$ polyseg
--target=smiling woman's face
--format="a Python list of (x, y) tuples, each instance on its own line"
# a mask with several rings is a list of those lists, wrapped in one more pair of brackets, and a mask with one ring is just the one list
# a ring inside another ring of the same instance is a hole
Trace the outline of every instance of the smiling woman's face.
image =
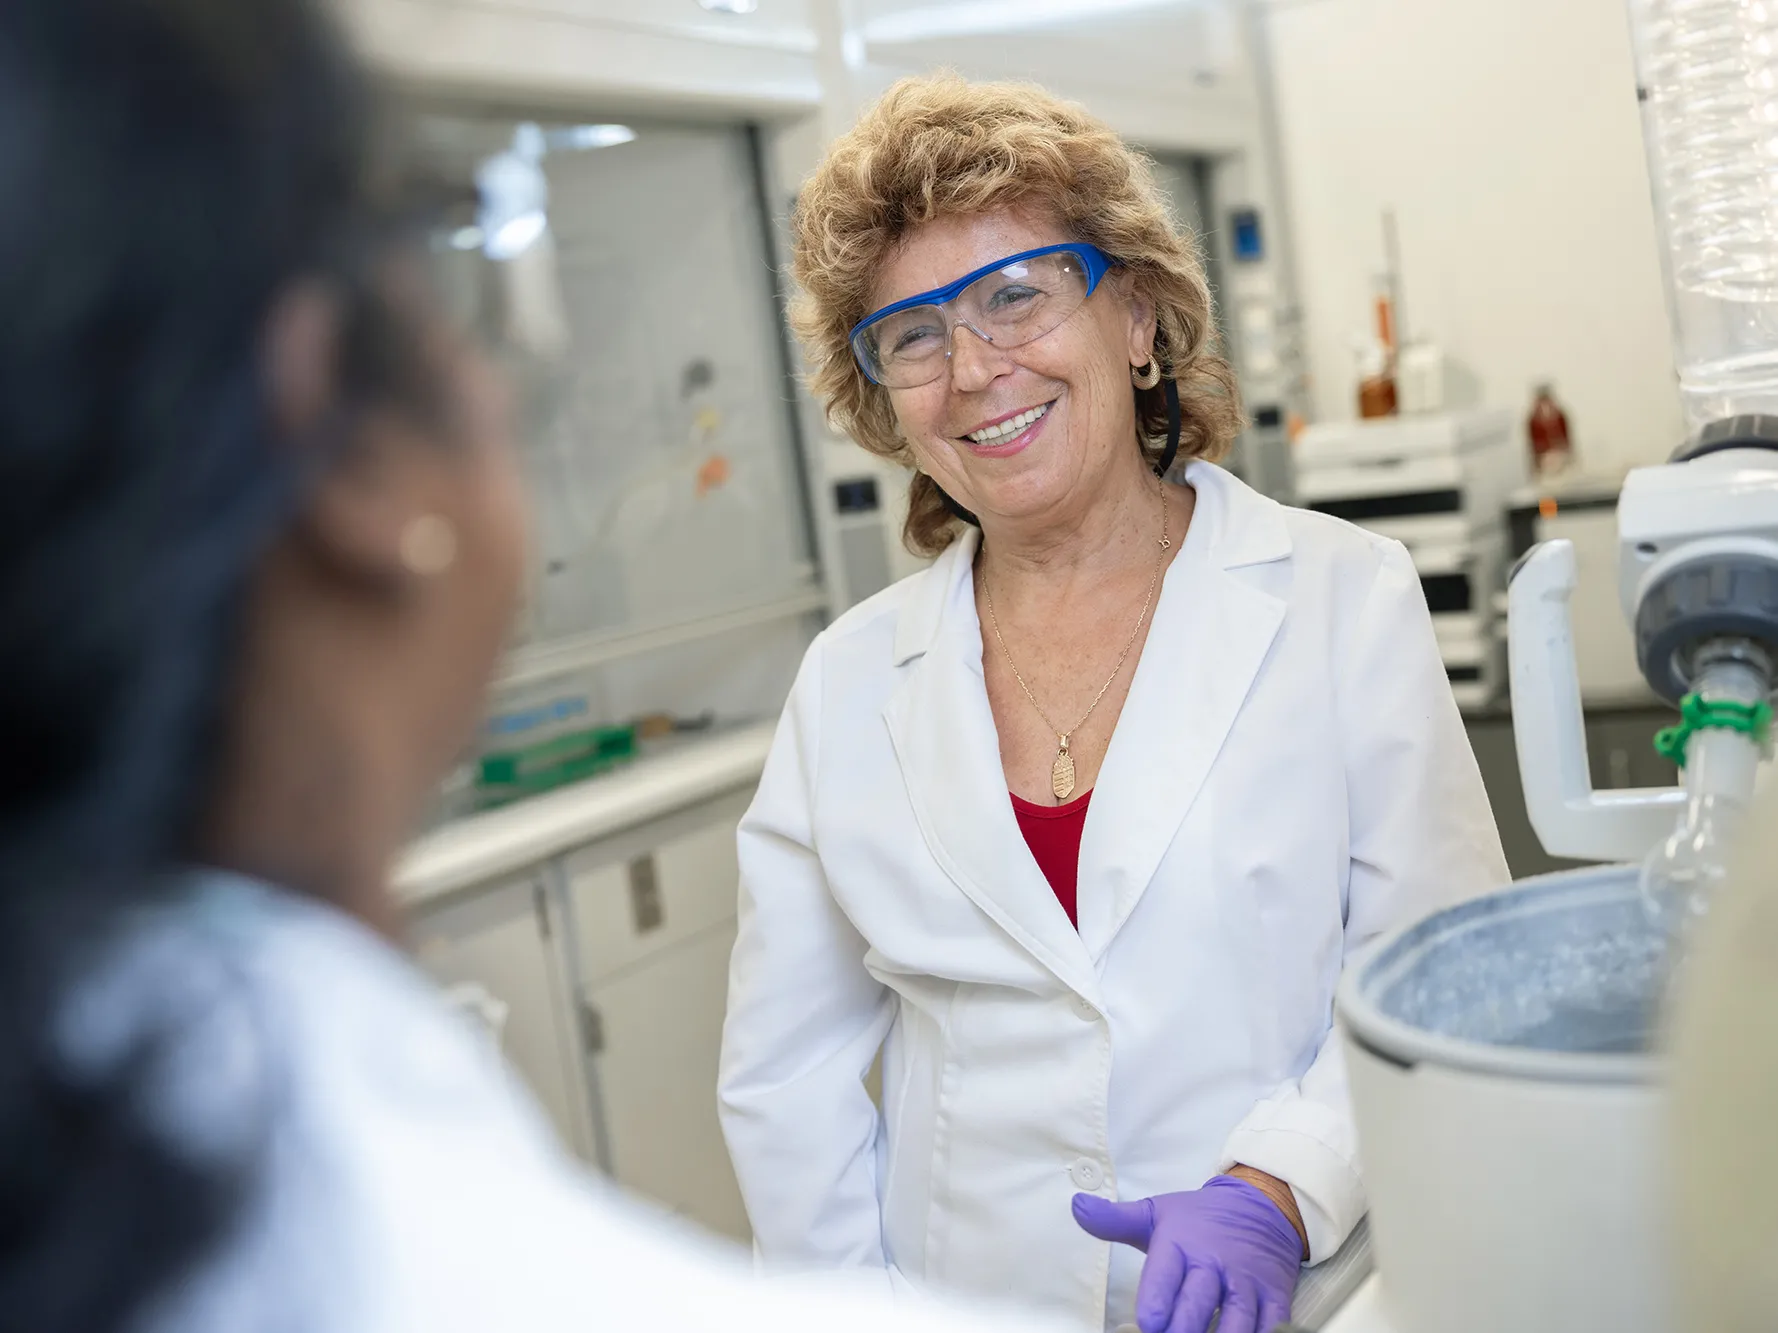
[[(1061, 516), (1098, 493), (1106, 482), (1138, 459), (1131, 369), (1147, 362), (1156, 331), (1152, 304), (1134, 293), (1127, 273), (1114, 269), (1075, 313), (1054, 331), (1014, 349), (991, 346), (964, 326), (954, 329), (948, 371), (924, 386), (889, 391), (898, 424), (911, 445), (917, 464), (960, 504), (988, 520), (1029, 521)], [(888, 259), (877, 281), (873, 309), (946, 285), (964, 274), (1016, 253), (1078, 239), (1047, 218), (1016, 210), (935, 220), (913, 231)], [(1023, 421), (1022, 428), (1006, 433), (1006, 422)]]

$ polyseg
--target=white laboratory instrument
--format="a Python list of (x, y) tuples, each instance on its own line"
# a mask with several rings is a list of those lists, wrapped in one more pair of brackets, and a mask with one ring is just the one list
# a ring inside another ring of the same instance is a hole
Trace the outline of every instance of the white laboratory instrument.
[(1524, 465), (1514, 444), (1510, 418), (1502, 411), (1480, 410), (1318, 425), (1306, 429), (1296, 445), (1296, 501), (1305, 507), (1352, 521), (1406, 545), (1420, 577), (1453, 693), (1462, 707), (1482, 706), (1497, 695), (1503, 682), (1503, 656), (1495, 629), (1494, 591), (1501, 581), (1505, 547), (1502, 513), (1508, 498), (1524, 480)]
[(1684, 724), (1664, 740), (1685, 768), (1684, 788), (1595, 791), (1590, 783), (1569, 608), (1577, 574), (1572, 545), (1559, 539), (1535, 547), (1515, 571), (1508, 596), (1514, 722), (1528, 814), (1550, 853), (1619, 864), (1537, 878), (1437, 914), (1392, 936), (1350, 972), (1339, 997), (1385, 1300), (1399, 1333), (1471, 1333), (1608, 1328), (1624, 1333), (1670, 1333), (1675, 1329), (1661, 1188), (1663, 1090), (1650, 1044), (1673, 932), (1702, 912), (1760, 764), (1778, 646), (1778, 420), (1739, 417), (1706, 430), (1672, 463), (1630, 473), (1619, 501), (1619, 584), (1643, 676), (1657, 695), (1684, 706)]
[(1628, 0), (1648, 163), (1666, 274), (1680, 395), (1688, 429), (1695, 433), (1737, 415), (1778, 413), (1778, 171), (1773, 170), (1772, 128), (1778, 121), (1778, 81), (1773, 78), (1773, 51), (1778, 48), (1778, 8), (1742, 0)]
[(1635, 635), (1638, 666), (1654, 693), (1685, 708), (1685, 735), (1672, 737), (1671, 748), (1684, 744), (1685, 788), (1594, 792), (1588, 773), (1569, 607), (1577, 574), (1571, 544), (1551, 541), (1529, 552), (1511, 582), (1509, 612), (1515, 733), (1530, 820), (1551, 854), (1599, 860), (1627, 860), (1644, 856), (1656, 844), (1679, 848), (1668, 835), (1682, 812), (1685, 838), (1714, 837), (1716, 818), (1748, 802), (1765, 729), (1761, 719), (1778, 659), (1778, 418), (1744, 417), (1714, 424), (1671, 464), (1634, 470), (1626, 480), (1618, 507), (1620, 603)]
[(905, 480), (894, 476), (889, 465), (859, 453), (854, 470), (831, 481), (832, 519), (838, 568), (833, 574), (845, 605), (855, 605), (889, 586), (899, 575), (900, 520), (905, 516)]
[[(1681, 394), (1693, 436), (1668, 464), (1631, 472), (1619, 497), (1617, 585), (1641, 674), (1655, 694), (1682, 707), (1682, 723), (1660, 739), (1685, 772), (1682, 788), (1594, 791), (1588, 770), (1570, 610), (1578, 575), (1573, 545), (1559, 540), (1534, 548), (1515, 570), (1507, 597), (1514, 725), (1528, 815), (1549, 852), (1620, 863), (1524, 881), (1396, 931), (1349, 971), (1338, 997), (1381, 1276), (1366, 1313), (1336, 1324), (1341, 1333), (1548, 1333), (1581, 1328), (1643, 1333), (1771, 1327), (1749, 1313), (1778, 1306), (1770, 1276), (1772, 1235), (1722, 1225), (1708, 1190), (1673, 1187), (1694, 1163), (1724, 1164), (1696, 1131), (1733, 1128), (1704, 1094), (1688, 1097), (1693, 1133), (1668, 1137), (1667, 1054), (1655, 1052), (1668, 983), (1703, 996), (1672, 1060), (1742, 1094), (1753, 1086), (1730, 1044), (1687, 1066), (1715, 1033), (1701, 1018), (1732, 1019), (1735, 1001), (1696, 958), (1674, 943), (1721, 940), (1732, 924), (1705, 916), (1767, 750), (1778, 643), (1778, 206), (1778, 185), (1764, 150), (1778, 98), (1770, 73), (1778, 10), (1725, 0), (1629, 0), (1656, 202), (1665, 245)], [(1736, 1143), (1751, 1164), (1772, 1162), (1769, 1121), (1744, 1124)], [(1721, 1318), (1698, 1324), (1694, 1295), (1709, 1287)], [(1689, 1275), (1680, 1265), (1732, 1252), (1732, 1262)], [(1772, 1172), (1746, 1180), (1741, 1191), (1770, 1198)], [(1674, 1217), (1694, 1229), (1714, 1223), (1707, 1242), (1676, 1230)], [(1742, 949), (1743, 965), (1769, 970), (1769, 956)], [(1718, 1168), (1714, 1200), (1736, 1188)]]
[[(1539, 542), (1561, 538), (1573, 544), (1577, 580), (1569, 605), (1578, 679), (1582, 698), (1588, 706), (1607, 705), (1645, 706), (1655, 701), (1637, 664), (1633, 632), (1620, 607), (1618, 593), (1618, 541), (1617, 506), (1623, 477), (1599, 478), (1572, 476), (1556, 479), (1552, 485), (1527, 487), (1513, 497), (1508, 506), (1508, 561), (1513, 564)], [(1504, 581), (1496, 595), (1496, 630), (1504, 643), (1507, 631), (1506, 592)]]
[(1634, 868), (1606, 866), (1534, 878), (1437, 914), (1389, 937), (1348, 972), (1337, 1002), (1369, 1197), (1383, 1311), (1352, 1333), (1566, 1333), (1579, 1329), (1611, 1329), (1615, 1333), (1677, 1333), (1669, 1301), (1659, 1190), (1660, 1099), (1654, 1059), (1645, 1051), (1650, 999), (1660, 988), (1661, 935), (1641, 907)]

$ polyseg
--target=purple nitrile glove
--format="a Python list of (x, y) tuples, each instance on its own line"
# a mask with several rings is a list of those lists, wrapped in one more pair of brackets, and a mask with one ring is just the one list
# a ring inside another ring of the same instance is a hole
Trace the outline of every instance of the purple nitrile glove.
[(1139, 1280), (1136, 1303), (1137, 1322), (1143, 1333), (1206, 1333), (1213, 1314), (1221, 1307), (1220, 1333), (1265, 1333), (1288, 1320), (1302, 1256), (1301, 1237), (1277, 1205), (1255, 1186), (1229, 1176), (1217, 1176), (1198, 1190), (1168, 1194), (1131, 1202), (1112, 1202), (1087, 1193), (1074, 1195), (1072, 1212), (1078, 1224), (1095, 1238), (1136, 1247), (1148, 1253)]

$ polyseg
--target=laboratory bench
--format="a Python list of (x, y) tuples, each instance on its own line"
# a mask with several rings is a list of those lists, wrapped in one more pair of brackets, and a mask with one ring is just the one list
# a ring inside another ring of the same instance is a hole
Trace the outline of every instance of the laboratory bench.
[(606, 850), (612, 860), (622, 852), (611, 840), (621, 835), (625, 846), (643, 846), (670, 833), (659, 821), (696, 820), (700, 807), (709, 799), (740, 789), (750, 792), (760, 775), (776, 724), (764, 722), (655, 747), (636, 762), (593, 778), (492, 811), (455, 820), (427, 834), (411, 847), (397, 868), (394, 882), (399, 899), (409, 912), (477, 887), (506, 872), (594, 844)]
[(408, 944), (418, 963), (464, 1008), (490, 1022), (506, 1055), (571, 1149), (617, 1181), (711, 1231), (744, 1241), (750, 1233), (717, 1118), (715, 1094), (729, 959), (736, 931), (736, 826), (757, 785), (776, 725), (766, 722), (673, 742), (598, 777), (434, 829), (408, 850), (394, 880), (408, 919)]

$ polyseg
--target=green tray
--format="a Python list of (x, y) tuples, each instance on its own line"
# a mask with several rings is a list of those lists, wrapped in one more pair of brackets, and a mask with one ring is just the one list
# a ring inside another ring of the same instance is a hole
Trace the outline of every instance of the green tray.
[(485, 754), (479, 764), (477, 782), (477, 806), (490, 808), (579, 781), (632, 759), (636, 752), (636, 734), (631, 727), (597, 727), (569, 733), (533, 745)]

